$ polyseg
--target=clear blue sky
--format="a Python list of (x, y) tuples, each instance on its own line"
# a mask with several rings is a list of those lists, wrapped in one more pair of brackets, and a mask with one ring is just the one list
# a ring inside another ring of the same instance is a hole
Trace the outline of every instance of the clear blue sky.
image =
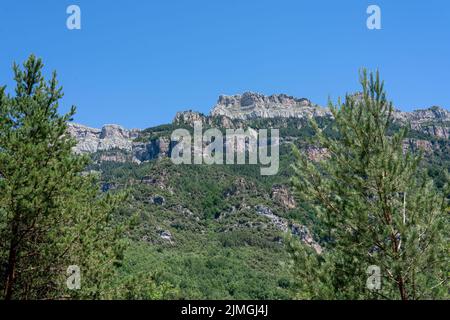
[[(360, 67), (379, 68), (385, 81), (390, 97), (399, 108), (408, 110), (436, 105), (450, 108), (450, 1), (446, 0), (347, 0), (343, 1), (327, 0), (203, 0), (113, 0), (70, 0), (2, 0), (0, 6), (0, 84), (12, 85), (12, 61), (21, 62), (32, 52), (43, 58), (48, 72), (56, 69), (65, 92), (62, 111), (72, 104), (77, 106), (78, 112), (75, 121), (92, 126), (100, 126), (105, 123), (118, 123), (128, 127), (143, 128), (172, 121), (176, 111), (188, 109), (209, 112), (220, 94), (234, 94), (246, 91), (254, 91), (266, 94), (281, 93), (310, 98), (314, 103), (325, 104), (329, 95), (333, 99), (358, 89), (357, 72)], [(382, 30), (369, 31), (366, 27), (366, 9), (369, 4), (378, 4), (382, 11)], [(82, 12), (82, 29), (70, 31), (66, 27), (66, 7), (71, 4), (78, 4)]]

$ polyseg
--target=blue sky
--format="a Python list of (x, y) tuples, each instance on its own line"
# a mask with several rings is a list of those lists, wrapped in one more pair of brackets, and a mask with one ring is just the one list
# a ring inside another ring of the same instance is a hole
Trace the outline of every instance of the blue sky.
[[(0, 5), (0, 84), (12, 85), (12, 61), (21, 62), (32, 52), (43, 58), (47, 72), (57, 70), (66, 95), (62, 102), (62, 112), (73, 104), (77, 106), (76, 122), (98, 127), (106, 123), (118, 123), (128, 127), (142, 128), (170, 122), (177, 111), (191, 109), (207, 113), (217, 100), (218, 95), (254, 91), (266, 94), (281, 93), (310, 98), (314, 103), (325, 104), (329, 96), (333, 99), (358, 89), (358, 69), (364, 66), (380, 70), (390, 97), (398, 108), (409, 110), (437, 105), (450, 108), (450, 2), (446, 0), (377, 0), (315, 1), (293, 0), (189, 0), (116, 0), (112, 1), (96, 0), (71, 1), (57, 0), (3, 0)], [(379, 4), (382, 14), (382, 30), (367, 30), (366, 25), (366, 7), (371, 4)], [(81, 7), (82, 30), (67, 30), (66, 25), (66, 9), (71, 3)]]

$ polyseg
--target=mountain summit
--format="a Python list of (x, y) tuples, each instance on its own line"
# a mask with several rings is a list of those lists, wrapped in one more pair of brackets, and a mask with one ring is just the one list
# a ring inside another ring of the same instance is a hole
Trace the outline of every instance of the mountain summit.
[(328, 110), (313, 103), (308, 99), (304, 98), (297, 98), (283, 94), (276, 94), (268, 96), (252, 92), (246, 92), (241, 95), (234, 95), (230, 96), (224, 95), (220, 96), (217, 103), (213, 108), (211, 112), (211, 116), (225, 116), (231, 119), (238, 119), (245, 120), (257, 118), (307, 118), (319, 116), (326, 116), (331, 114)]
[[(246, 92), (238, 95), (221, 95), (209, 115), (193, 111), (181, 111), (176, 114), (172, 124), (154, 127), (143, 130), (128, 130), (117, 125), (106, 125), (101, 129), (96, 129), (73, 123), (69, 123), (68, 131), (79, 142), (73, 151), (81, 153), (111, 152), (102, 155), (100, 160), (125, 162), (127, 161), (142, 162), (170, 154), (171, 146), (170, 137), (171, 131), (179, 126), (186, 127), (192, 127), (197, 120), (206, 126), (230, 128), (254, 127), (255, 123), (263, 121), (266, 127), (285, 128), (285, 134), (291, 127), (290, 137), (280, 137), (284, 140), (296, 135), (294, 131), (306, 126), (309, 118), (326, 118), (332, 121), (332, 115), (329, 109), (318, 105), (305, 98), (298, 98), (284, 94), (276, 94), (268, 96), (258, 93)], [(413, 132), (431, 150), (431, 142), (424, 140), (441, 139), (447, 143), (450, 136), (450, 111), (443, 108), (434, 106), (430, 108), (411, 112), (395, 111), (393, 115), (394, 121), (401, 125), (410, 124)]]

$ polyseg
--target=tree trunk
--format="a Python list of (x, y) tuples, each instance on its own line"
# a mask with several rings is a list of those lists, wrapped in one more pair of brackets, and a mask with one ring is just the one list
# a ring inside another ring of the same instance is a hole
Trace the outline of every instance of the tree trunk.
[(408, 299), (405, 288), (404, 283), (403, 277), (400, 276), (398, 279), (398, 286), (400, 293), (401, 299), (404, 300), (408, 300)]
[(12, 298), (15, 279), (16, 268), (17, 256), (17, 242), (16, 240), (18, 232), (18, 227), (16, 223), (13, 223), (12, 232), (12, 238), (10, 244), (8, 263), (6, 275), (6, 280), (4, 292), (4, 300), (11, 300)]

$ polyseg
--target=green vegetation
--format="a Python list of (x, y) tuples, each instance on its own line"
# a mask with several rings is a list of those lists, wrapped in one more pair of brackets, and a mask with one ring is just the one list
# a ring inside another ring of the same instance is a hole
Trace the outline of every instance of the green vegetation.
[[(293, 182), (301, 201), (306, 205), (306, 211), (313, 211), (322, 226), (319, 234), (324, 238), (325, 252), (319, 256), (297, 241), (291, 241), (291, 250), (299, 279), (309, 279), (303, 282), (298, 294), (301, 298), (328, 299), (423, 299), (448, 298), (447, 276), (448, 260), (447, 242), (449, 234), (447, 213), (449, 189), (444, 185), (444, 192), (440, 192), (420, 166), (421, 156), (403, 148), (407, 132), (404, 127), (389, 136), (388, 132), (392, 122), (392, 104), (387, 101), (383, 87), (378, 75), (368, 78), (365, 71), (360, 79), (363, 90), (362, 101), (347, 95), (345, 103), (335, 107), (330, 104), (335, 120), (334, 129), (337, 134), (333, 138), (323, 133), (321, 129), (313, 123), (316, 133), (314, 140), (316, 144), (329, 150), (330, 156), (323, 161), (313, 162), (296, 150), (297, 160)], [(381, 269), (381, 284), (370, 289), (366, 287), (368, 266), (376, 266)]]
[[(4, 87), (0, 88), (0, 288), (0, 297), (7, 299), (59, 299), (76, 298), (80, 299), (125, 298), (131, 293), (145, 291), (151, 296), (159, 296), (162, 289), (139, 275), (132, 275), (117, 284), (118, 272), (126, 246), (125, 230), (130, 230), (127, 219), (117, 219), (114, 212), (126, 198), (122, 192), (102, 195), (98, 190), (98, 176), (84, 173), (89, 161), (88, 157), (75, 156), (71, 151), (76, 142), (66, 134), (67, 123), (76, 111), (73, 107), (67, 115), (58, 115), (58, 100), (63, 96), (54, 74), (47, 84), (41, 73), (43, 63), (31, 55), (22, 68), (15, 64), (14, 71), (16, 86), (14, 96), (7, 95)], [(68, 290), (68, 266), (78, 266), (81, 273), (81, 287), (77, 290)]]
[(1, 295), (6, 299), (37, 299), (60, 298), (73, 295), (65, 286), (65, 272), (69, 265), (78, 265), (83, 271), (83, 288), (76, 292), (76, 297), (101, 297), (103, 293), (102, 281), (111, 277), (112, 266), (122, 254), (118, 236), (119, 226), (109, 224), (111, 213), (119, 198), (108, 195), (99, 196), (95, 177), (80, 175), (88, 163), (86, 158), (74, 156), (71, 149), (75, 142), (65, 134), (67, 122), (75, 112), (74, 107), (67, 115), (61, 116), (57, 113), (58, 101), (62, 96), (61, 89), (57, 87), (56, 74), (46, 83), (41, 73), (42, 62), (32, 56), (25, 62), (23, 70), (14, 65), (14, 76), (17, 84), (14, 97), (5, 94), (5, 88), (0, 89), (0, 240), (0, 283), (3, 289)]
[[(158, 285), (172, 288), (165, 298), (192, 299), (287, 299), (292, 297), (294, 279), (287, 266), (288, 254), (280, 241), (283, 236), (282, 232), (270, 224), (269, 220), (255, 212), (254, 206), (260, 204), (270, 204), (269, 194), (271, 183), (266, 185), (258, 180), (259, 167), (243, 166), (203, 166), (175, 165), (169, 160), (160, 160), (139, 165), (107, 163), (92, 165), (90, 169), (103, 171), (103, 178), (116, 188), (130, 190), (130, 197), (121, 207), (118, 213), (119, 217), (129, 217), (136, 213), (138, 218), (132, 231), (128, 232), (128, 238), (134, 243), (126, 250), (124, 264), (119, 268), (119, 272), (124, 279), (132, 274), (149, 274)], [(156, 204), (151, 201), (154, 196), (164, 197), (164, 204)], [(161, 231), (169, 232), (172, 236), (171, 240), (161, 239)], [(287, 216), (290, 211), (271, 205), (279, 213)]]
[[(48, 84), (41, 75), (42, 62), (31, 56), (22, 69), (14, 67), (17, 86), (15, 96), (6, 95), (5, 88), (0, 88), (0, 288), (0, 299), (247, 299), (342, 298), (445, 298), (446, 288), (441, 285), (447, 267), (441, 257), (449, 234), (444, 212), (450, 213), (445, 171), (450, 169), (450, 147), (447, 139), (433, 137), (413, 130), (408, 132), (386, 120), (391, 107), (386, 102), (378, 81), (364, 82), (365, 98), (362, 107), (349, 97), (345, 104), (334, 110), (336, 121), (320, 117), (311, 123), (303, 119), (253, 119), (244, 125), (253, 128), (279, 128), (281, 138), (287, 138), (280, 147), (280, 169), (276, 176), (260, 176), (260, 165), (174, 165), (167, 157), (138, 164), (132, 162), (132, 154), (116, 149), (91, 154), (91, 158), (74, 155), (71, 150), (75, 143), (65, 133), (75, 109), (62, 116), (57, 113), (58, 101), (62, 96), (54, 75)], [(143, 130), (135, 141), (146, 142), (169, 136), (177, 128), (193, 129), (186, 124), (168, 124)], [(324, 250), (319, 256), (293, 234), (286, 243), (286, 231), (292, 231), (293, 224), (306, 226)], [(432, 144), (433, 152), (420, 159), (415, 148), (405, 157), (401, 151), (403, 138), (420, 138)], [(380, 265), (384, 277), (382, 289), (376, 292), (366, 290), (366, 269), (369, 264)], [(295, 205), (274, 195), (274, 186), (283, 186), (290, 197), (290, 180), (295, 174), (298, 197)], [(69, 265), (79, 265), (81, 270), (81, 290), (68, 290), (66, 269)], [(335, 156), (314, 162), (302, 154), (312, 146), (323, 146), (332, 151)], [(120, 155), (124, 163), (101, 161), (102, 157)], [(261, 207), (269, 210), (279, 223), (259, 211)], [(373, 193), (377, 181), (381, 183), (380, 195)], [(390, 221), (377, 214), (389, 210)], [(211, 123), (219, 126), (221, 118), (213, 118)], [(328, 197), (323, 200), (317, 190)], [(292, 143), (300, 151), (293, 152)]]

